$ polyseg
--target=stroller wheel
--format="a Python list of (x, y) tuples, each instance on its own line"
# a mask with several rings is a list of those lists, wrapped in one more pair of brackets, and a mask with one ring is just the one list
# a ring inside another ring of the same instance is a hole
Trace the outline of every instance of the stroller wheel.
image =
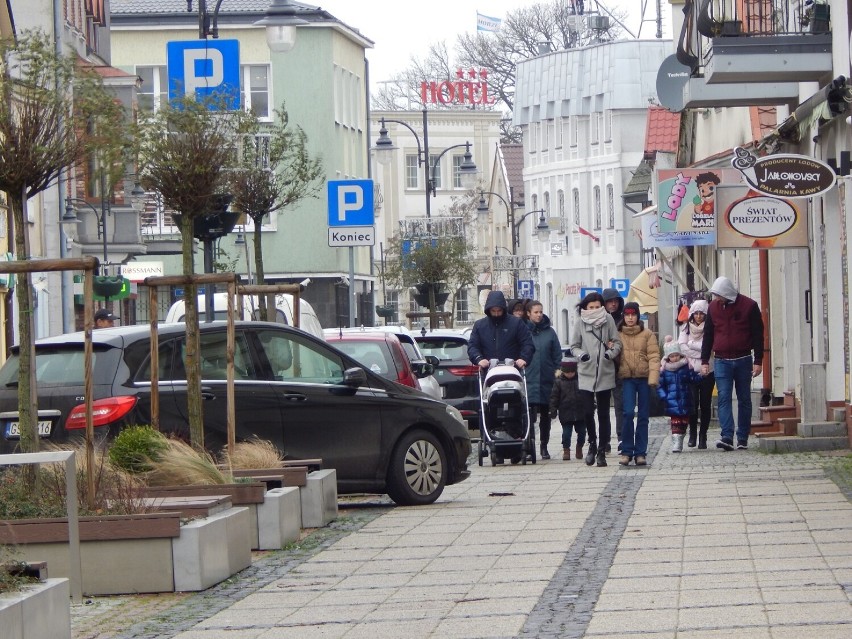
[(514, 465), (519, 463), (523, 460), (523, 456), (513, 456), (511, 459), (511, 463)]
[(503, 464), (503, 459), (497, 456), (496, 452), (491, 452), (490, 457), (492, 466)]
[(478, 444), (478, 462), (479, 466), (483, 466), (483, 460), (486, 455), (486, 452), (483, 444), (481, 440)]

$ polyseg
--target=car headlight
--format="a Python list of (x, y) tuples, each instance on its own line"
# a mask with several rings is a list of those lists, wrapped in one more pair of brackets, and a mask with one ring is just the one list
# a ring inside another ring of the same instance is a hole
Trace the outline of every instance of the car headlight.
[(462, 415), (459, 410), (452, 406), (446, 404), (446, 412), (452, 417), (458, 421), (458, 422), (466, 427), (467, 423)]

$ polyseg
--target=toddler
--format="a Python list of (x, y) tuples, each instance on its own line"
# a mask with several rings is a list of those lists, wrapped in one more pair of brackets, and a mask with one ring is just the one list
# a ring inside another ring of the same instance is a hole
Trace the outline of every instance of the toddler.
[(571, 357), (561, 360), (560, 370), (556, 373), (556, 381), (551, 392), (549, 404), (551, 420), (558, 415), (562, 429), (563, 460), (571, 460), (571, 455), (572, 428), (577, 434), (575, 457), (579, 460), (583, 458), (582, 450), (585, 442), (586, 430), (582, 403), (577, 376), (577, 360)]
[(665, 343), (664, 352), (664, 359), (659, 380), (658, 395), (663, 402), (665, 414), (670, 416), (671, 422), (672, 444), (672, 453), (682, 452), (684, 436), (689, 423), (689, 418), (691, 403), (691, 385), (701, 380), (700, 374), (692, 370), (688, 365), (687, 359), (683, 357), (678, 343), (674, 341)]

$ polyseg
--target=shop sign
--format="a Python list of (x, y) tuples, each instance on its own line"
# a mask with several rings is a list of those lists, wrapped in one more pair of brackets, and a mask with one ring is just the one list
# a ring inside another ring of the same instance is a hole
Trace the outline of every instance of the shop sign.
[(717, 204), (721, 219), (717, 225), (717, 248), (724, 249), (769, 248), (802, 248), (808, 246), (808, 229), (802, 214), (794, 201), (765, 196), (745, 187), (720, 187), (717, 192)]
[(792, 154), (777, 154), (758, 158), (745, 148), (737, 147), (731, 163), (734, 168), (740, 171), (746, 181), (753, 189), (762, 194), (777, 197), (800, 198), (817, 196), (828, 191), (835, 185), (836, 177), (834, 170), (828, 165), (811, 157)]

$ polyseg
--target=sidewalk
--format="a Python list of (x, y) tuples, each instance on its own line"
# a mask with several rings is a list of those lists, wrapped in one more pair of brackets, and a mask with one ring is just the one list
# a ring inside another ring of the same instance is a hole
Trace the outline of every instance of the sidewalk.
[[(320, 547), (272, 553), (230, 581), (203, 593), (187, 596), (157, 617), (137, 623), (115, 637), (155, 639), (221, 639), (481, 637), (617, 637), (668, 638), (827, 639), (852, 637), (852, 505), (823, 472), (817, 455), (767, 455), (752, 451), (689, 450), (672, 455), (664, 419), (653, 419), (649, 468), (620, 468), (613, 453), (606, 468), (587, 467), (580, 461), (553, 460), (532, 465), (475, 466), (470, 480), (447, 489), (439, 502), (429, 507), (354, 510), (313, 539)], [(557, 425), (550, 447), (552, 455), (559, 449)]]

